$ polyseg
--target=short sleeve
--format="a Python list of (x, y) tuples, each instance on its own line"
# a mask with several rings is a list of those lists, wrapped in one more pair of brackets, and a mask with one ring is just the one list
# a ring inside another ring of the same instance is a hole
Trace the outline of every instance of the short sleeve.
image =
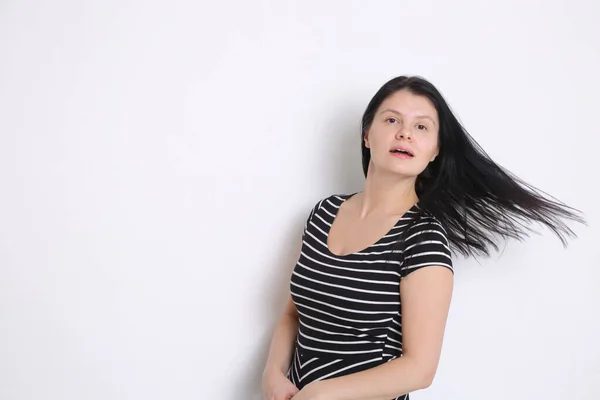
[(320, 209), (321, 205), (326, 199), (321, 199), (316, 203), (310, 211), (305, 221), (302, 233), (302, 238), (303, 240), (305, 236), (311, 220), (313, 219), (316, 212)]
[(416, 223), (411, 227), (407, 233), (404, 246), (403, 261), (401, 268), (401, 276), (403, 277), (421, 268), (431, 266), (442, 266), (450, 269), (454, 273), (451, 253), (446, 231), (440, 223), (434, 217), (426, 217)]

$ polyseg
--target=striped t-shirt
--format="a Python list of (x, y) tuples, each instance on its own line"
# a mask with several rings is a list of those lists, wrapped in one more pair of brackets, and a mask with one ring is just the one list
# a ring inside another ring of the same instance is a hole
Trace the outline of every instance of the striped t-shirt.
[[(332, 195), (318, 202), (311, 211), (305, 225), (300, 256), (294, 268), (290, 282), (291, 295), (299, 314), (299, 327), (294, 352), (294, 357), (289, 373), (290, 379), (300, 388), (315, 380), (330, 378), (363, 370), (402, 356), (402, 326), (400, 296), (399, 292), (401, 279), (417, 269), (429, 266), (443, 266), (452, 270), (452, 261), (446, 232), (436, 218), (427, 213), (421, 213), (418, 204), (406, 212), (389, 232), (369, 247), (351, 254), (341, 256), (331, 253), (327, 246), (328, 233), (342, 203), (353, 195)], [(405, 240), (398, 248), (401, 238)]]

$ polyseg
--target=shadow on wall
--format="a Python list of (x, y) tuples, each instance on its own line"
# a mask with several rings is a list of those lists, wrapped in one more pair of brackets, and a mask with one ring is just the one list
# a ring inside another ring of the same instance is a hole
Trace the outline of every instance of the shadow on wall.
[[(231, 389), (231, 399), (263, 400), (262, 385), (262, 374), (267, 358), (274, 327), (282, 312), (289, 290), (290, 275), (298, 259), (302, 228), (311, 209), (298, 210), (298, 216), (287, 233), (281, 236), (284, 243), (272, 248), (280, 250), (274, 256), (269, 269), (270, 272), (263, 283), (261, 297), (256, 303), (260, 305), (255, 317), (267, 327), (257, 343), (248, 343), (255, 350), (238, 372), (241, 375), (231, 381), (237, 383), (236, 387)], [(364, 177), (361, 164), (360, 124), (361, 111), (349, 106), (342, 107), (338, 105), (331, 105), (331, 109), (338, 109), (324, 125), (321, 134), (326, 135), (316, 150), (307, 156), (307, 160), (327, 166), (327, 171), (315, 179), (326, 180), (323, 182), (315, 182), (315, 188), (326, 187), (328, 192), (323, 197), (336, 193), (349, 193), (363, 189)], [(310, 207), (320, 199), (315, 198)]]
[(362, 110), (355, 108), (346, 107), (346, 109), (342, 110), (334, 115), (328, 125), (328, 130), (334, 137), (329, 148), (322, 148), (322, 158), (333, 161), (328, 166), (330, 173), (328, 176), (331, 180), (327, 185), (332, 189), (331, 193), (342, 193), (347, 194), (358, 191), (363, 189), (365, 180), (362, 168), (361, 145), (362, 140), (361, 135), (361, 124)]

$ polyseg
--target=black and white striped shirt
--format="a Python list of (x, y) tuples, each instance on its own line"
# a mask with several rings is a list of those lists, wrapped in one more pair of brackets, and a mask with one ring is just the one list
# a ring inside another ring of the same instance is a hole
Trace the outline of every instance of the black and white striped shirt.
[[(444, 266), (452, 270), (452, 259), (445, 230), (433, 215), (424, 212), (415, 222), (420, 207), (415, 205), (403, 215), (389, 232), (369, 247), (351, 254), (341, 256), (331, 253), (327, 246), (327, 238), (333, 221), (342, 203), (353, 195), (332, 195), (318, 202), (311, 211), (304, 227), (301, 253), (291, 277), (290, 284), (291, 295), (299, 314), (299, 325), (295, 351), (299, 365), (291, 368), (296, 382), (302, 380), (302, 386), (314, 380), (337, 376), (373, 366), (393, 359), (402, 355), (402, 325), (400, 295), (400, 280), (417, 269), (429, 266)], [(302, 371), (300, 365), (310, 359), (314, 361)], [(403, 233), (405, 238), (403, 247), (397, 247)]]

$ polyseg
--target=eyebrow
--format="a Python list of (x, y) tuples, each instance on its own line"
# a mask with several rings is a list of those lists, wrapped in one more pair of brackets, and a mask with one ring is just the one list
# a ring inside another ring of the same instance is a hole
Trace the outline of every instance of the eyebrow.
[[(391, 112), (397, 115), (402, 116), (402, 112), (401, 114), (399, 111), (392, 109), (388, 108), (381, 111), (380, 114), (382, 114), (386, 112)], [(434, 119), (429, 116), (425, 115), (420, 115), (415, 117), (418, 119), (428, 119), (435, 125), (436, 125)]]

